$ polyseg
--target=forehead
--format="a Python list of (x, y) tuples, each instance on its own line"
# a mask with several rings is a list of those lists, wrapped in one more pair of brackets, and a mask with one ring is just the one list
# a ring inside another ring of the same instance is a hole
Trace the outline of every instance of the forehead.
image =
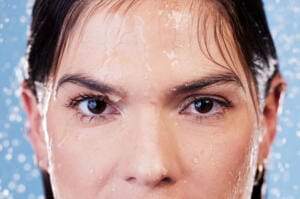
[[(109, 60), (110, 64), (121, 62), (126, 62), (130, 65), (148, 66), (152, 68), (156, 66), (161, 67), (162, 63), (166, 65), (171, 65), (173, 70), (182, 74), (183, 68), (188, 71), (189, 67), (184, 67), (190, 65), (195, 65), (204, 70), (208, 71), (213, 70), (230, 71), (234, 73), (244, 82), (244, 76), (240, 62), (230, 34), (222, 35), (224, 38), (217, 34), (216, 27), (216, 18), (212, 11), (217, 12), (213, 7), (203, 3), (193, 7), (185, 1), (138, 1), (137, 5), (133, 5), (128, 9), (127, 5), (122, 6), (117, 10), (112, 10), (110, 5), (100, 7), (97, 3), (92, 3), (84, 9), (68, 37), (67, 46), (65, 50), (60, 64), (59, 71), (79, 70), (83, 70), (79, 66), (86, 68), (88, 65), (93, 71), (96, 66), (102, 66)], [(229, 31), (228, 27), (224, 26), (223, 29)], [(229, 50), (225, 54), (224, 49)]]

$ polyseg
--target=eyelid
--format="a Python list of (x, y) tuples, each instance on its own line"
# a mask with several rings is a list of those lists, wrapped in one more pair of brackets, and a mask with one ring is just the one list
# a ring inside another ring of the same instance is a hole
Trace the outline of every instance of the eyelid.
[[(90, 123), (94, 121), (95, 120), (101, 120), (100, 122), (106, 122), (112, 119), (113, 117), (114, 116), (120, 113), (119, 109), (114, 106), (114, 104), (110, 99), (109, 97), (105, 95), (85, 94), (80, 94), (76, 97), (74, 97), (70, 98), (65, 106), (68, 108), (72, 109), (74, 111), (77, 118), (84, 123)], [(79, 110), (79, 107), (80, 103), (90, 99), (95, 99), (103, 101), (109, 106), (110, 106), (110, 109), (116, 110), (111, 113), (98, 114), (92, 115), (88, 115), (82, 112), (82, 110)], [(84, 121), (86, 120), (87, 122)]]
[(232, 102), (228, 100), (221, 96), (217, 95), (200, 95), (194, 94), (196, 95), (193, 95), (186, 97), (183, 103), (181, 103), (178, 109), (180, 114), (184, 112), (184, 110), (194, 102), (197, 100), (204, 99), (210, 99), (215, 102), (226, 108), (228, 108), (233, 107), (233, 106)]
[(68, 101), (66, 105), (66, 107), (74, 108), (76, 106), (81, 102), (89, 99), (95, 99), (99, 100), (104, 101), (109, 104), (111, 104), (111, 100), (107, 97), (109, 96), (102, 95), (86, 94), (80, 94), (76, 97), (71, 97)]

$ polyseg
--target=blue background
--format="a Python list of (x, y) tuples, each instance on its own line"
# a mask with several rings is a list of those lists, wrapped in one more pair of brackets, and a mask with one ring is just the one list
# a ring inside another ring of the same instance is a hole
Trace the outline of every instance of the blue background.
[[(25, 63), (25, 59), (24, 55), (30, 20), (30, 16), (33, 0), (0, 0), (0, 199), (18, 198), (19, 199), (42, 199), (43, 195), (39, 171), (35, 166), (33, 160), (33, 152), (28, 142), (24, 126), (25, 118), (18, 97), (20, 93), (19, 86), (23, 76), (23, 68)], [(268, 175), (268, 198), (296, 199), (300, 199), (300, 98), (300, 0), (265, 0), (265, 8), (273, 37), (275, 41), (277, 48), (281, 70), (289, 86), (287, 91), (283, 109), (278, 127), (278, 134), (272, 152), (268, 166), (269, 170)]]

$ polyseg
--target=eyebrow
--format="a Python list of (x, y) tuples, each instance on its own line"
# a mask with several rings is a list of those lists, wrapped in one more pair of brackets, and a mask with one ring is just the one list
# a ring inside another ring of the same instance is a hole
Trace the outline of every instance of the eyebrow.
[[(229, 73), (222, 73), (210, 75), (203, 77), (199, 79), (184, 83), (175, 87), (171, 88), (171, 95), (174, 96), (178, 95), (192, 92), (203, 89), (206, 87), (211, 86), (218, 84), (226, 84), (231, 82), (244, 89), (243, 85), (238, 77), (235, 74), (227, 72)], [(119, 96), (125, 96), (126, 92), (120, 88), (118, 88), (94, 79), (83, 74), (66, 74), (59, 79), (58, 84), (56, 90), (58, 92), (62, 85), (66, 83), (71, 83), (92, 90), (99, 92), (103, 94), (111, 94)]]
[(174, 96), (181, 94), (188, 93), (203, 89), (206, 87), (212, 86), (218, 84), (222, 84), (233, 83), (240, 87), (244, 90), (244, 87), (240, 79), (234, 73), (228, 72), (229, 73), (224, 73), (209, 75), (198, 80), (193, 80), (195, 81), (188, 82), (182, 85), (176, 86), (171, 89), (171, 95), (175, 95)]
[(111, 94), (119, 96), (124, 96), (125, 94), (125, 92), (120, 88), (116, 88), (112, 86), (102, 82), (98, 80), (94, 80), (94, 79), (83, 74), (67, 74), (63, 76), (62, 76), (58, 82), (58, 84), (56, 90), (58, 92), (62, 85), (66, 83), (71, 83), (85, 88), (99, 92), (103, 94)]

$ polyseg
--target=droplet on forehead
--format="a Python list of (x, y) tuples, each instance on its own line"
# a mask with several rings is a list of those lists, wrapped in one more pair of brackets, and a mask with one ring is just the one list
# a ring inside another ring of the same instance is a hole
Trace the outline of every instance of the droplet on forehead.
[(175, 50), (171, 50), (169, 51), (163, 51), (163, 52), (168, 58), (168, 59), (172, 60), (177, 58), (177, 56), (175, 52), (173, 51)]
[(172, 11), (168, 13), (168, 18), (171, 22), (173, 28), (177, 30), (178, 29), (183, 27), (187, 25), (185, 24), (188, 24), (188, 22), (191, 18), (191, 16), (190, 12), (188, 12), (172, 10)]

